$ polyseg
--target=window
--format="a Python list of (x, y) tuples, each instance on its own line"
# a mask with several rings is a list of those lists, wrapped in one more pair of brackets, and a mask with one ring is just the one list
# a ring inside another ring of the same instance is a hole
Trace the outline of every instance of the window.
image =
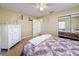
[(64, 30), (65, 28), (65, 22), (64, 21), (60, 21), (59, 24), (59, 28), (60, 30)]

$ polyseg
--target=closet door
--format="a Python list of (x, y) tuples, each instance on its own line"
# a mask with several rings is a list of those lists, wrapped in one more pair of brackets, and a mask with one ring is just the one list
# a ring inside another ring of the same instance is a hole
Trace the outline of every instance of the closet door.
[(79, 13), (77, 14), (75, 14), (71, 15), (71, 32), (73, 33), (77, 33), (75, 32), (79, 33)]
[(9, 42), (7, 43), (9, 43), (9, 47), (13, 46), (15, 44), (21, 40), (21, 29), (19, 25), (9, 25), (8, 28), (8, 38)]
[(69, 15), (65, 16), (59, 17), (58, 24), (59, 28), (58, 26), (58, 36), (63, 37), (65, 37), (70, 38), (71, 36), (70, 32), (71, 34), (71, 17), (72, 16)]
[(71, 23), (70, 16), (62, 16), (64, 17), (60, 17), (58, 21), (59, 25), (58, 29), (60, 30), (58, 31), (70, 32), (71, 32)]
[[(1, 33), (0, 35), (0, 53), (1, 51)], [(1, 25), (0, 27), (0, 33), (1, 31)]]
[(79, 40), (79, 13), (75, 13), (77, 14), (72, 14), (71, 17), (71, 35), (72, 39)]
[(13, 44), (13, 37), (12, 33), (13, 35), (13, 30), (12, 25), (8, 25), (8, 32), (7, 30), (8, 38), (8, 44), (10, 48)]
[(21, 26), (17, 25), (13, 27), (13, 37), (14, 43), (15, 43), (21, 40), (21, 35), (20, 31), (21, 33), (20, 27)]

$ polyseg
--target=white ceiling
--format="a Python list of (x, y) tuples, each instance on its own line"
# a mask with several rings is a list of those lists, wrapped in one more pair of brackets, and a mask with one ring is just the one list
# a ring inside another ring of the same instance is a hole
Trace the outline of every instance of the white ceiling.
[(0, 3), (0, 7), (1, 7), (11, 10), (18, 12), (24, 13), (28, 15), (29, 16), (34, 16), (38, 17), (43, 16), (50, 13), (50, 12), (55, 11), (53, 12), (61, 11), (65, 9), (77, 6), (79, 6), (79, 4), (77, 3), (47, 3), (48, 9), (47, 7), (44, 11), (40, 11), (40, 10), (36, 8), (35, 9), (36, 3)]

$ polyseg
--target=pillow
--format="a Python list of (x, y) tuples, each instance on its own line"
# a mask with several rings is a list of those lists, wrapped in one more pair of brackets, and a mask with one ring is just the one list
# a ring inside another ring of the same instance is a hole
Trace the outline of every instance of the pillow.
[(28, 41), (30, 42), (30, 43), (36, 46), (42, 42), (46, 40), (50, 37), (52, 36), (49, 34), (44, 34), (46, 35), (42, 35), (34, 38)]

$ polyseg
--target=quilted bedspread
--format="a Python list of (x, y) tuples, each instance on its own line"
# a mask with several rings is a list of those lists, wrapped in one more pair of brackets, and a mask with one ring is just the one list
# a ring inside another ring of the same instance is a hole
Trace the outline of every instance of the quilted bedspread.
[(23, 56), (79, 56), (79, 41), (75, 41), (68, 39), (61, 38), (57, 37), (50, 37), (50, 38), (42, 42), (36, 46), (35, 46), (28, 42), (24, 47), (23, 50)]

